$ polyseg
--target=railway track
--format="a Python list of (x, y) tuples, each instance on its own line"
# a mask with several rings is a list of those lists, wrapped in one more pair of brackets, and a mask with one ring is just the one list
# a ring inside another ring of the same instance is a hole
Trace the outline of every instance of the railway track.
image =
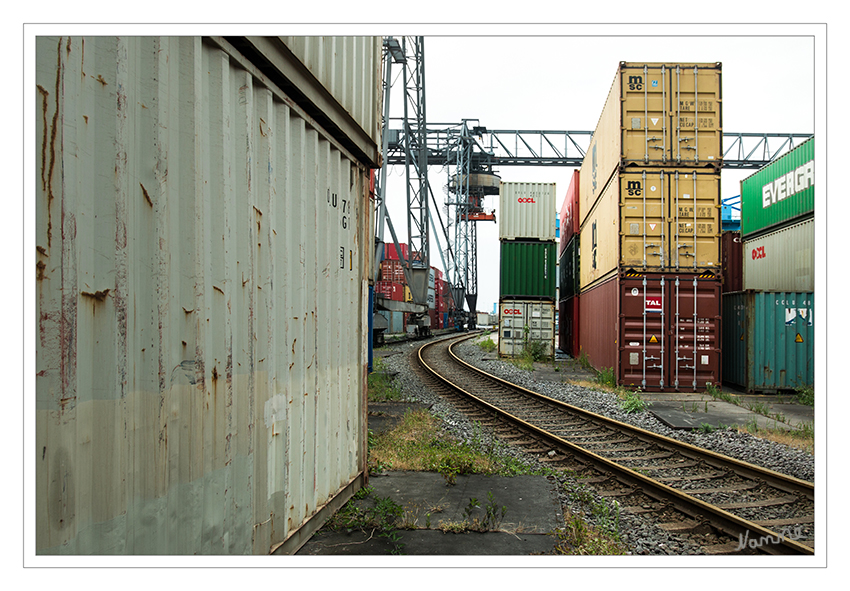
[(515, 445), (520, 445), (552, 469), (572, 473), (606, 497), (615, 498), (627, 512), (652, 514), (661, 528), (674, 533), (702, 535), (711, 531), (714, 543), (704, 548), (707, 554), (761, 553), (791, 555), (811, 555), (814, 551), (814, 484), (671, 439), (564, 403), (504, 381), (464, 362), (452, 350), (452, 346), (474, 335), (432, 341), (417, 349), (416, 360), (430, 386), (453, 401), (469, 418), (493, 430), (498, 438)]

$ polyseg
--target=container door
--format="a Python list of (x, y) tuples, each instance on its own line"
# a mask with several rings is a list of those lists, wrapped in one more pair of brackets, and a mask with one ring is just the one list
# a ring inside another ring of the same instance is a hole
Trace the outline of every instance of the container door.
[(620, 176), (620, 188), (619, 209), (621, 217), (621, 243), (620, 264), (625, 267), (660, 268), (667, 264), (668, 240), (667, 217), (668, 185), (665, 171), (641, 170), (622, 172)]
[(694, 272), (720, 268), (720, 177), (713, 171), (709, 172), (685, 169), (676, 171), (668, 175), (670, 185), (669, 192), (671, 198), (670, 253), (670, 266), (678, 270)]
[(676, 65), (670, 69), (671, 93), (672, 102), (671, 109), (672, 119), (670, 127), (671, 131), (672, 165), (689, 165), (704, 166), (719, 162), (722, 154), (722, 137), (720, 87), (720, 66), (705, 67)]
[(665, 106), (669, 102), (668, 91), (669, 69), (662, 65), (630, 65), (622, 67), (620, 82), (622, 95), (622, 159), (627, 161), (662, 164), (668, 163), (670, 150), (667, 128), (668, 121), (665, 115)]
[(650, 391), (663, 390), (668, 383), (665, 379), (668, 330), (667, 326), (668, 320), (665, 305), (666, 283), (664, 276), (649, 277), (644, 276), (640, 279), (622, 279), (620, 283), (620, 355), (618, 384), (628, 387), (637, 387)]
[(707, 385), (720, 383), (721, 360), (720, 355), (720, 307), (721, 303), (720, 282), (712, 274), (701, 275), (671, 276), (668, 286), (669, 294), (668, 305), (670, 336), (669, 361), (671, 388), (680, 391), (704, 391)]

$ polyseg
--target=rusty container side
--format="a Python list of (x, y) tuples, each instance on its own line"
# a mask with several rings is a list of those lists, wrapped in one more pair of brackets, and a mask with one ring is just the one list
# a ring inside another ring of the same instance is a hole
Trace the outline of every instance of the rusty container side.
[(599, 284), (587, 290), (583, 290), (580, 295), (580, 313), (578, 321), (579, 345), (577, 356), (586, 356), (587, 360), (595, 369), (612, 368), (617, 376), (619, 331), (618, 326), (618, 282), (616, 276)]
[(619, 280), (619, 312), (620, 332), (618, 385), (652, 391), (704, 391), (708, 384), (718, 384), (721, 379), (721, 280), (714, 274), (661, 273), (639, 274), (626, 273)]
[(373, 168), (380, 168), (380, 140), (382, 121), (382, 93), (381, 76), (382, 38), (377, 36), (312, 36), (250, 37), (227, 37), (227, 41), (256, 64), (259, 70), (294, 100), (330, 134), (357, 157)]
[(37, 277), (35, 541), (38, 554), (262, 554), (296, 551), (326, 514), (362, 487), (366, 474), (365, 386), (368, 349), (366, 339), (370, 245), (369, 169), (241, 53), (220, 38), (106, 37), (38, 37), (36, 41), (37, 128)]
[(743, 244), (741, 239), (740, 232), (727, 231), (722, 234), (721, 241), (721, 270), (723, 282), (723, 292), (734, 292), (743, 290)]

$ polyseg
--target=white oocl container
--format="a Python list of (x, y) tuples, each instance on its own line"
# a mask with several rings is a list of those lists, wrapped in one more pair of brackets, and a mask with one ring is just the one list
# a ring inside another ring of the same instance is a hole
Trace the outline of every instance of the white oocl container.
[(500, 184), (499, 235), (501, 240), (536, 239), (544, 241), (553, 241), (556, 237), (556, 187), (555, 183), (537, 183), (514, 182)]

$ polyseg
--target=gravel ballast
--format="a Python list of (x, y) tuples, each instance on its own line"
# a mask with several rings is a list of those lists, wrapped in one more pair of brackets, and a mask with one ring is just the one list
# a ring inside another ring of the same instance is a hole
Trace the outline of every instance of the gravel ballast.
[[(670, 429), (649, 412), (627, 413), (620, 408), (619, 399), (615, 394), (572, 384), (536, 379), (534, 372), (523, 370), (508, 362), (493, 358), (472, 342), (465, 342), (454, 348), (465, 361), (511, 382), (550, 397), (635, 426), (808, 481), (814, 479), (814, 457), (806, 452), (761, 439), (732, 428), (705, 433)], [(615, 503), (598, 495), (575, 479), (560, 475), (558, 489), (565, 512), (583, 516), (585, 520), (605, 529), (617, 522), (621, 540), (633, 554), (670, 555), (700, 554), (699, 540), (688, 536), (668, 533), (647, 519), (619, 511)], [(476, 438), (488, 447), (495, 444), (450, 404), (424, 387), (410, 366), (410, 353), (420, 346), (422, 342), (409, 342), (390, 345), (392, 353), (383, 357), (384, 369), (395, 374), (396, 381), (406, 399), (427, 405), (433, 414), (442, 419), (445, 430), (458, 439), (471, 441)], [(537, 466), (537, 461), (518, 448), (500, 445), (494, 447), (530, 466)]]

